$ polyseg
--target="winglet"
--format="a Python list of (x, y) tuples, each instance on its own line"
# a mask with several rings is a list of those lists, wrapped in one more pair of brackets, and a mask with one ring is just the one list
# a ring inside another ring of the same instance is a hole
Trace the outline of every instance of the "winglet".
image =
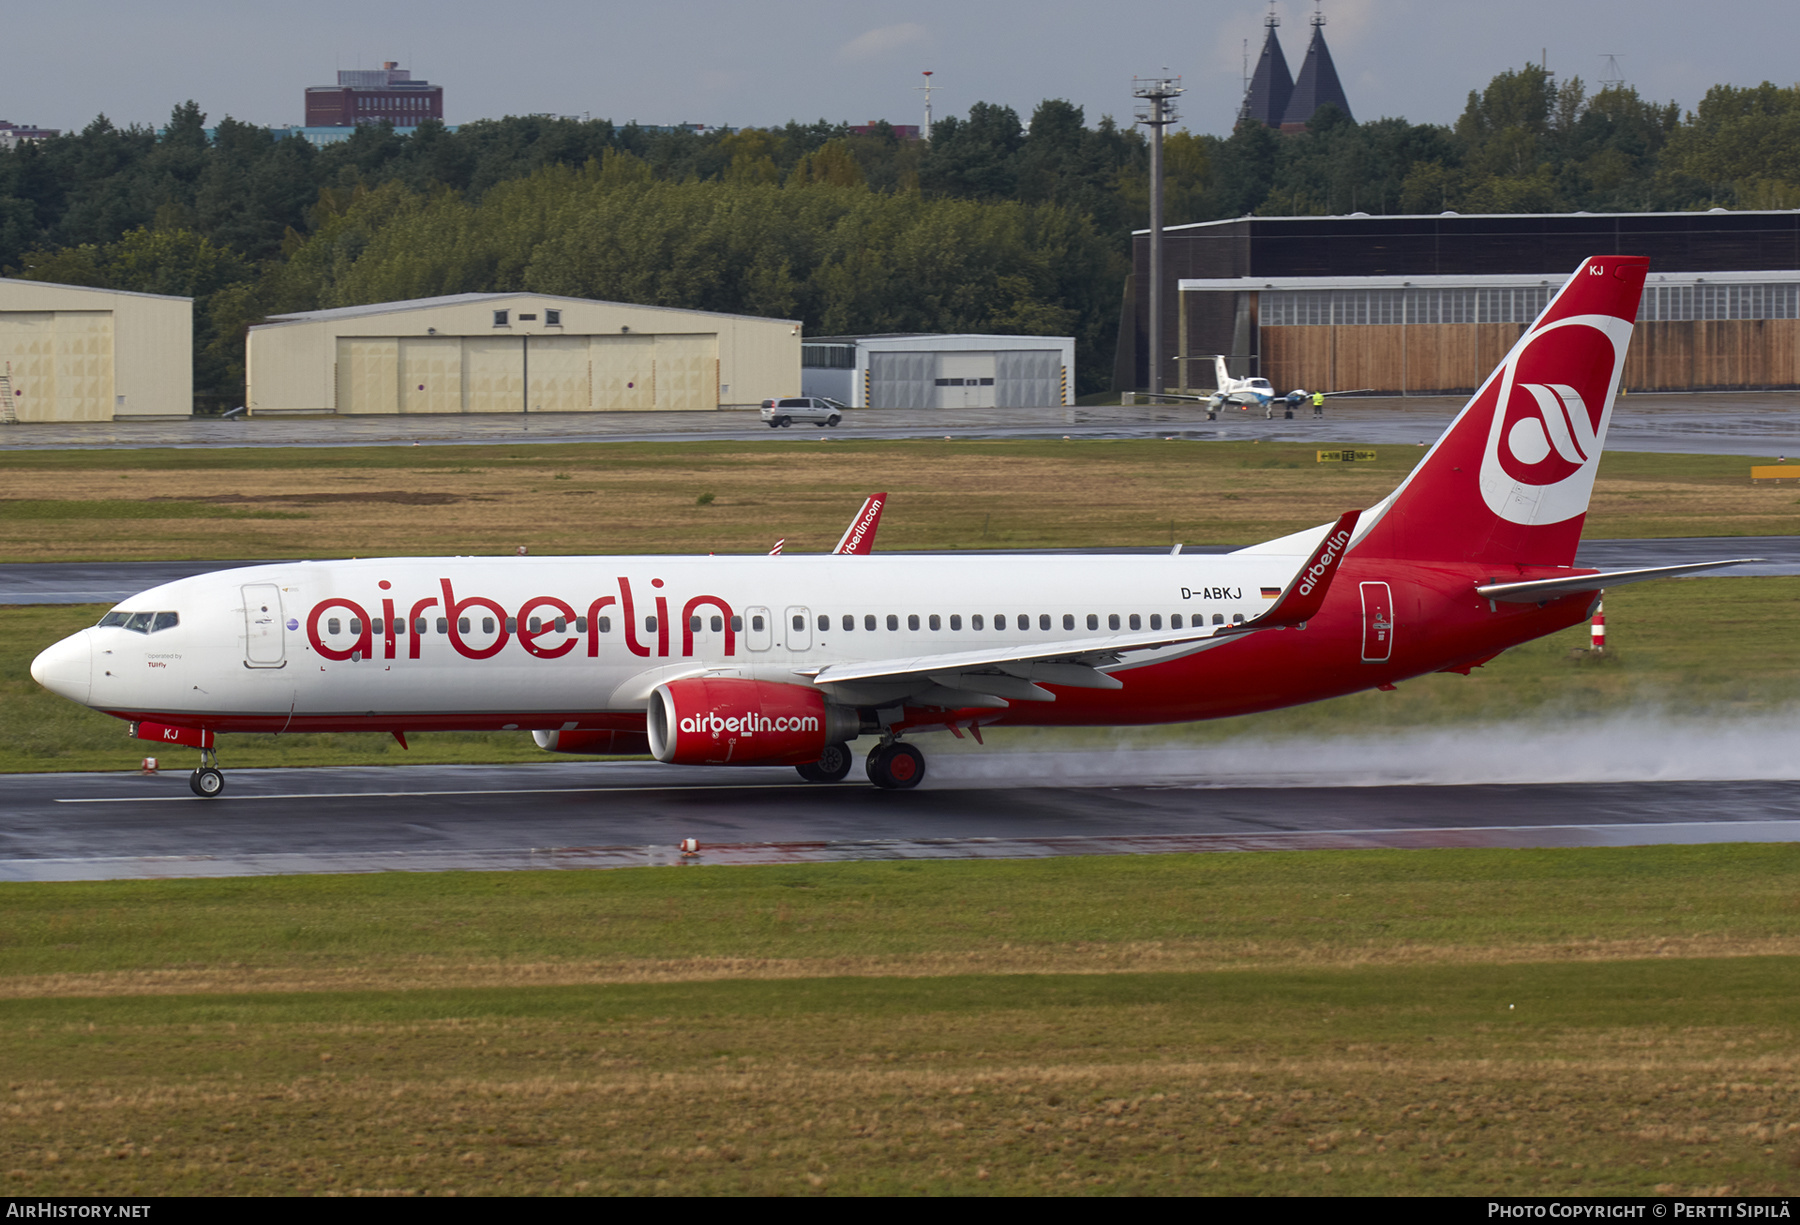
[(882, 492), (871, 495), (853, 518), (845, 533), (832, 551), (832, 555), (867, 555), (872, 553), (874, 538), (887, 495)]
[(1244, 624), (1225, 628), (1233, 633), (1300, 625), (1317, 615), (1352, 539), (1361, 510), (1347, 512), (1330, 528), (1307, 562), (1283, 590), (1273, 606), (1260, 616)]

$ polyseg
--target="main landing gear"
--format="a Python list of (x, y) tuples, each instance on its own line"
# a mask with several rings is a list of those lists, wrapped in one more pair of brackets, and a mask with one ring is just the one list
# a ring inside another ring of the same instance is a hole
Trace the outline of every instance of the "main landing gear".
[(847, 744), (837, 743), (827, 746), (817, 762), (798, 765), (796, 769), (803, 779), (810, 782), (829, 783), (842, 781), (849, 774), (853, 761), (853, 756)]
[[(925, 776), (925, 762), (923, 753), (913, 745), (897, 741), (891, 741), (877, 746), (868, 753), (865, 766), (868, 778), (877, 787), (888, 790), (901, 790), (915, 788)], [(854, 758), (848, 744), (838, 743), (827, 746), (818, 761), (797, 766), (797, 772), (808, 782), (828, 783), (841, 781), (849, 774)]]
[(925, 762), (923, 754), (914, 746), (900, 741), (894, 741), (872, 748), (866, 759), (866, 769), (869, 780), (881, 789), (900, 790), (916, 787), (925, 775)]
[(219, 767), (216, 752), (210, 748), (201, 748), (202, 763), (191, 775), (189, 781), (190, 788), (197, 796), (208, 799), (217, 797), (224, 789), (225, 779), (222, 771)]

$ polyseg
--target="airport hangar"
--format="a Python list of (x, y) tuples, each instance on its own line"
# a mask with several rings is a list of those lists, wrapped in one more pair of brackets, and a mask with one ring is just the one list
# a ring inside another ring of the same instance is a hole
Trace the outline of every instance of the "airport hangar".
[(77, 286), (0, 278), (0, 371), (18, 421), (104, 421), (192, 416), (192, 299)]
[(250, 329), (247, 341), (248, 407), (251, 413), (430, 414), (617, 411), (685, 411), (758, 406), (763, 399), (793, 395), (800, 384), (800, 322), (526, 293), (473, 293), (280, 315)]
[(1070, 405), (1074, 378), (1074, 338), (972, 334), (902, 334), (806, 337), (802, 349), (802, 395), (829, 397), (850, 407), (897, 408), (1040, 407)]
[[(1282, 389), (1371, 389), (1388, 395), (1467, 394), (1493, 368), (1558, 287), (1590, 254), (1648, 254), (1651, 270), (1623, 380), (1629, 391), (1761, 390), (1800, 387), (1800, 211), (1713, 211), (1704, 213), (1255, 217), (1171, 227), (1164, 234), (1163, 353), (1169, 356), (1165, 389), (1212, 390), (1214, 354), (1227, 354), (1234, 375), (1260, 374)], [(1116, 390), (1147, 388), (1148, 230), (1134, 234), (1135, 271), (1123, 308), (1114, 380)]]

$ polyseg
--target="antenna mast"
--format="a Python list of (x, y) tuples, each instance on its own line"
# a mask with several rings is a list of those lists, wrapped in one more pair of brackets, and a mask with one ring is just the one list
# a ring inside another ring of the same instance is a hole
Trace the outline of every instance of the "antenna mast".
[(1163, 130), (1178, 118), (1172, 101), (1184, 92), (1179, 76), (1144, 79), (1133, 77), (1133, 94), (1144, 103), (1136, 112), (1136, 122), (1151, 129), (1149, 272), (1149, 335), (1148, 339), (1149, 381), (1148, 389), (1153, 396), (1160, 397), (1166, 385), (1167, 372), (1162, 369), (1162, 296), (1163, 264), (1162, 253), (1164, 173), (1163, 162)]
[(914, 90), (924, 92), (924, 127), (922, 133), (923, 138), (928, 144), (931, 139), (933, 120), (933, 114), (931, 100), (931, 92), (934, 87), (931, 78), (934, 74), (932, 70), (924, 70), (922, 74), (925, 79), (925, 83)]

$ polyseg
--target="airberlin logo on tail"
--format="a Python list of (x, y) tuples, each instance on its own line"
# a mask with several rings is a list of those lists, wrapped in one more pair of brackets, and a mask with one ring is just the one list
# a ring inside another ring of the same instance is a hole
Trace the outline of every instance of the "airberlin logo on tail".
[(1328, 574), (1337, 562), (1342, 550), (1350, 541), (1351, 531), (1341, 530), (1332, 535), (1325, 543), (1325, 547), (1318, 553), (1314, 561), (1303, 574), (1298, 590), (1299, 595), (1311, 595), (1318, 582)]
[(1558, 320), (1525, 337), (1480, 394), (1492, 414), (1480, 471), (1480, 488), (1488, 509), (1509, 522), (1532, 525), (1556, 524), (1586, 512), (1614, 393), (1632, 328), (1630, 320), (1592, 313)]

